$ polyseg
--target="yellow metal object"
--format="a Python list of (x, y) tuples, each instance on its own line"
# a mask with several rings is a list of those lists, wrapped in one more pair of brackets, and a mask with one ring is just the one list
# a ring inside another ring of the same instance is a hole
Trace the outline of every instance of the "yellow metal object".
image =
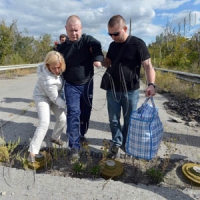
[(52, 157), (51, 157), (50, 153), (49, 153), (45, 151), (41, 151), (43, 152), (39, 152), (39, 154), (37, 154), (35, 158), (35, 162), (34, 163), (28, 162), (28, 166), (29, 168), (37, 170), (40, 169), (44, 168), (50, 165), (52, 161)]
[(196, 168), (200, 168), (200, 165), (193, 163), (187, 163), (182, 166), (182, 170), (184, 174), (188, 179), (192, 181), (199, 186), (200, 186), (200, 172), (199, 174), (196, 170)]
[(104, 160), (101, 160), (99, 164), (101, 167), (101, 177), (106, 179), (110, 179), (110, 178), (114, 180), (121, 176), (123, 174), (124, 170), (123, 164), (120, 162), (116, 160), (112, 159), (108, 159)]

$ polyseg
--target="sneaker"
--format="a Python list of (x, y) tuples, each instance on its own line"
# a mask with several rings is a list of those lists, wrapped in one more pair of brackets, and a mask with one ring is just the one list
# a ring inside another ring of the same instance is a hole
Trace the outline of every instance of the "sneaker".
[(124, 143), (121, 147), (120, 145), (121, 150), (126, 153), (125, 145)]
[(88, 141), (87, 140), (84, 136), (80, 136), (80, 145), (81, 143), (84, 147), (84, 145), (88, 145)]
[(67, 157), (70, 156), (71, 152), (71, 150), (68, 146), (66, 150), (66, 155)]
[(31, 163), (35, 163), (35, 155), (32, 155), (30, 153), (27, 159), (27, 161)]
[(120, 158), (120, 147), (115, 145), (114, 144), (111, 148), (111, 153), (112, 153), (114, 158)]
[(57, 139), (55, 139), (50, 140), (53, 142), (51, 143), (54, 143), (60, 146), (61, 146), (65, 143), (60, 139), (55, 140)]
[(79, 159), (80, 158), (78, 149), (74, 148), (72, 148), (71, 151), (71, 158), (74, 159)]

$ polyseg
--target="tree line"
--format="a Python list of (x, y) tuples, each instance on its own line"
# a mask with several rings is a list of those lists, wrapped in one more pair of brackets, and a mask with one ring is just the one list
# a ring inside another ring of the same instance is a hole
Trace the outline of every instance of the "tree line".
[(28, 36), (28, 31), (25, 29), (23, 32), (19, 32), (17, 26), (17, 21), (13, 21), (10, 25), (6, 25), (5, 21), (3, 19), (0, 23), (0, 65), (22, 64), (37, 63), (38, 63), (44, 60), (44, 57), (48, 51), (49, 51), (53, 48), (52, 45), (52, 39), (50, 34), (45, 34), (37, 39), (36, 39), (32, 36)]
[[(181, 28), (181, 23), (178, 24), (178, 27), (174, 27), (172, 23), (168, 23), (159, 36), (156, 36), (156, 41), (149, 45), (148, 48), (150, 52), (153, 64), (158, 67), (162, 68), (173, 69), (200, 74), (200, 29), (191, 35), (191, 27), (194, 28), (195, 22), (192, 26), (192, 17), (190, 12), (188, 18), (184, 18)], [(195, 19), (193, 19), (194, 23), (196, 20), (196, 13), (195, 15)]]
[[(6, 25), (5, 21), (3, 19), (0, 23), (0, 65), (24, 64), (33, 64), (38, 63), (43, 61), (45, 56), (49, 51), (53, 49), (54, 46), (52, 36), (49, 34), (45, 34), (36, 39), (32, 36), (28, 36), (28, 32), (26, 29), (22, 32), (19, 32), (17, 26), (17, 21), (13, 21), (10, 25)], [(102, 52), (105, 54), (106, 56), (106, 52)]]

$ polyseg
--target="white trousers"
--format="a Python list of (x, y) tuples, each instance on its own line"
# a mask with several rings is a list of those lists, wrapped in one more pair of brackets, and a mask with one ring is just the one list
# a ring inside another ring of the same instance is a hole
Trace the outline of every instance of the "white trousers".
[(59, 139), (61, 135), (64, 131), (66, 124), (66, 115), (63, 109), (61, 109), (56, 105), (52, 103), (51, 104), (47, 101), (43, 101), (39, 102), (34, 102), (36, 103), (36, 107), (39, 119), (39, 123), (32, 139), (28, 150), (29, 152), (34, 154), (38, 154), (43, 140), (48, 130), (50, 122), (50, 115), (51, 109), (54, 114), (56, 119), (56, 121), (52, 136), (52, 139)]

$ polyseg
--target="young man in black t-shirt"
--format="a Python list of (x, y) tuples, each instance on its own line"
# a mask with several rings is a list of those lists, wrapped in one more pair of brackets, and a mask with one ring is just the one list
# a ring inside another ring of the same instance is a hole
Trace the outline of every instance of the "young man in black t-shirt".
[[(112, 37), (113, 41), (110, 45), (105, 60), (104, 58), (103, 67), (114, 67), (111, 76), (113, 81), (110, 87), (107, 91), (107, 104), (110, 124), (110, 128), (112, 133), (113, 146), (111, 147), (111, 151), (115, 157), (119, 157), (120, 153), (120, 146), (123, 150), (125, 145), (131, 112), (137, 108), (137, 104), (139, 100), (139, 93), (140, 81), (139, 83), (141, 65), (143, 66), (146, 73), (148, 84), (145, 94), (147, 96), (155, 96), (155, 72), (153, 67), (151, 63), (150, 56), (145, 43), (139, 38), (133, 36), (129, 36), (127, 31), (127, 27), (125, 21), (123, 17), (119, 15), (114, 15), (116, 16), (111, 17), (108, 23), (108, 34)], [(124, 45), (124, 48), (115, 66), (112, 65), (117, 57), (118, 57), (118, 53)], [(123, 113), (124, 125), (121, 127), (120, 122), (121, 107)], [(130, 37), (127, 43), (124, 42)]]

